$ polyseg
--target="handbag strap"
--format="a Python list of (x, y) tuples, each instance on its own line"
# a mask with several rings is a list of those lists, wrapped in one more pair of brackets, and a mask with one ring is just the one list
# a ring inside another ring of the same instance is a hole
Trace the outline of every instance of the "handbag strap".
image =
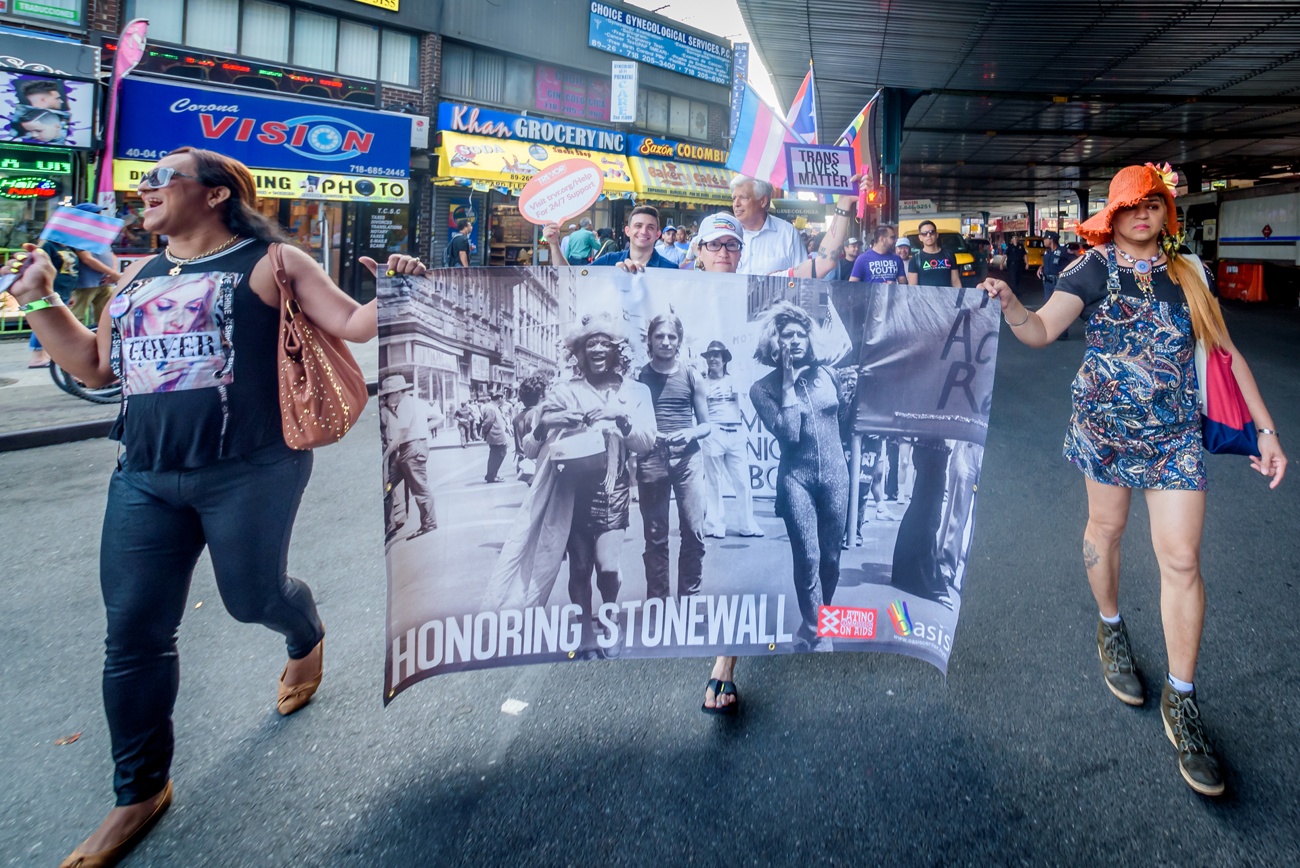
[(283, 261), (282, 243), (276, 242), (269, 245), (268, 250), (274, 277), (280, 296), (283, 308), (282, 316), (292, 319), (300, 309)]
[(1107, 252), (1107, 267), (1108, 271), (1107, 290), (1112, 301), (1119, 295), (1121, 288), (1114, 244), (1109, 242), (1106, 246)]

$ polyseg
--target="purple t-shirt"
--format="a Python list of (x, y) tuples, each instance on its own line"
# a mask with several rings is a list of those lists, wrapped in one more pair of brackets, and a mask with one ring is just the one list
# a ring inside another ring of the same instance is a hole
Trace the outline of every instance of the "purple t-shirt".
[(852, 276), (864, 282), (891, 283), (906, 283), (906, 268), (901, 258), (894, 254), (880, 254), (870, 248), (858, 257), (853, 265)]

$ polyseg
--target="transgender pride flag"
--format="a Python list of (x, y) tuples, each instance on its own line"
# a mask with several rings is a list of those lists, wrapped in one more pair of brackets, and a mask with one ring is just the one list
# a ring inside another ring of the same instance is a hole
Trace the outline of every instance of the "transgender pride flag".
[(124, 224), (123, 220), (86, 211), (73, 207), (65, 206), (59, 208), (47, 221), (40, 237), (40, 241), (50, 241), (97, 254), (108, 253)]
[(780, 116), (762, 101), (750, 84), (746, 83), (738, 124), (726, 165), (728, 169), (750, 177), (766, 181), (779, 189), (786, 185), (787, 168), (784, 152), (786, 142), (808, 144), (805, 140), (788, 126)]

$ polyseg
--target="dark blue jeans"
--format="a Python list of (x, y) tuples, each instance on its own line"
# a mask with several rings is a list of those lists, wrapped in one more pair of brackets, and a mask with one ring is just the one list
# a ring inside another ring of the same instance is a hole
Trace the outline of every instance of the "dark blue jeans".
[(641, 457), (638, 472), (638, 490), (645, 542), (644, 561), (647, 585), (647, 598), (657, 597), (667, 599), (670, 595), (670, 499), (676, 495), (681, 543), (679, 552), (677, 593), (679, 597), (695, 595), (700, 590), (705, 549), (703, 529), (707, 501), (703, 454), (697, 446), (678, 456), (669, 456), (666, 447), (661, 446)]
[(170, 472), (133, 471), (120, 467), (111, 476), (101, 544), (101, 589), (108, 614), (103, 694), (115, 765), (114, 786), (119, 807), (145, 801), (160, 792), (168, 779), (174, 744), (171, 718), (180, 681), (176, 639), (195, 565), (205, 546), (209, 549), (219, 591), (226, 609), (239, 621), (262, 624), (286, 636), (289, 657), (304, 658), (324, 636), (309, 587), (287, 575), (287, 556), (294, 518), (312, 469), (312, 455), (277, 444), (241, 458), (224, 460), (197, 470)]

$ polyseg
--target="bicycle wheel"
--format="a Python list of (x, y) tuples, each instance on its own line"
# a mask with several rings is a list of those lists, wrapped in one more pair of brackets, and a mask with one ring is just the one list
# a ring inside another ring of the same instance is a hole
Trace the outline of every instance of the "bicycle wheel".
[(90, 388), (52, 362), (49, 369), (53, 380), (59, 388), (71, 395), (96, 404), (112, 404), (120, 402), (122, 389), (120, 380), (106, 386), (95, 388)]

